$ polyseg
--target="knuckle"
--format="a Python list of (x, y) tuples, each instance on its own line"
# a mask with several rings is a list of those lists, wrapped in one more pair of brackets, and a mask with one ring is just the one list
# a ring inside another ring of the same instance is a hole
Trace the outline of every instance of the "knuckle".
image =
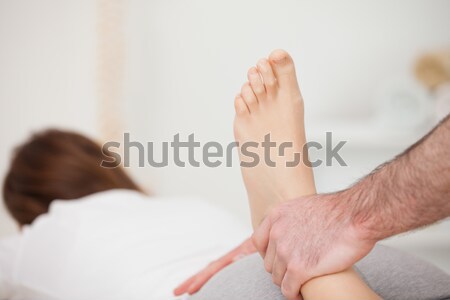
[(282, 280), (284, 276), (285, 275), (280, 272), (280, 271), (275, 269), (274, 271), (273, 269), (272, 278), (272, 282), (277, 285), (280, 286), (282, 282)]
[(298, 297), (300, 294), (301, 285), (300, 287), (297, 283), (298, 282), (291, 282), (293, 281), (288, 282), (285, 280), (284, 279), (281, 285), (281, 291), (284, 296), (289, 300), (293, 300), (298, 299)]
[(274, 226), (276, 227), (273, 227), (270, 233), (270, 239), (275, 241), (279, 241), (282, 237), (284, 233), (283, 234), (283, 230), (278, 226)]
[(251, 241), (259, 252), (262, 247), (261, 243), (256, 235), (257, 234), (252, 234), (251, 239)]
[(284, 296), (288, 299), (295, 299), (297, 293), (294, 292), (292, 288), (289, 284), (284, 284), (284, 282), (283, 282), (281, 287), (281, 291)]
[(287, 272), (288, 272), (293, 276), (297, 278), (301, 274), (302, 270), (302, 268), (301, 264), (295, 261), (290, 261), (287, 267)]
[(284, 244), (279, 244), (277, 248), (277, 258), (283, 261), (287, 261), (287, 260), (289, 257), (289, 248)]

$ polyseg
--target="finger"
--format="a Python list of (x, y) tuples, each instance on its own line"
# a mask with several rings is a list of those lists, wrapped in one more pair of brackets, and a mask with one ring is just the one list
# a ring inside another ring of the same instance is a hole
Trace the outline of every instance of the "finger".
[(280, 256), (278, 252), (277, 252), (273, 263), (272, 272), (272, 279), (275, 285), (281, 286), (281, 284), (286, 273), (286, 264), (284, 260), (280, 258)]
[(249, 255), (257, 252), (257, 250), (252, 241), (251, 238), (246, 239), (241, 245), (231, 252), (230, 253), (231, 262), (234, 262), (245, 257)]
[(191, 294), (196, 292), (214, 275), (233, 261), (229, 258), (230, 254), (229, 254), (214, 262), (209, 264), (208, 266), (198, 273), (194, 275), (187, 280), (174, 290), (174, 294), (177, 296), (187, 293)]
[(301, 299), (300, 292), (302, 284), (305, 282), (301, 273), (301, 269), (297, 267), (290, 268), (288, 267), (282, 282), (281, 287), (282, 294), (289, 300), (294, 300)]
[(270, 217), (266, 217), (255, 231), (252, 236), (252, 240), (254, 245), (263, 258), (264, 256), (265, 258), (267, 248), (269, 243), (269, 239), (271, 226)]
[(244, 241), (238, 246), (232, 250), (226, 255), (221, 258), (220, 261), (224, 260), (231, 263), (232, 262), (242, 257), (244, 257), (248, 255), (257, 251), (252, 242), (251, 238), (248, 238)]
[(188, 294), (191, 295), (197, 293), (211, 278), (214, 274), (206, 273), (204, 274), (200, 274), (200, 275), (196, 277), (196, 279), (189, 287), (187, 291)]
[(190, 285), (187, 290), (187, 293), (191, 295), (199, 291), (213, 276), (226, 266), (227, 265), (221, 264), (213, 264), (202, 272), (197, 275), (195, 279)]
[(188, 292), (188, 289), (192, 284), (195, 280), (198, 274), (192, 276), (177, 287), (173, 292), (175, 296), (179, 296), (184, 294)]
[(276, 252), (276, 242), (270, 239), (266, 254), (264, 258), (264, 265), (267, 272), (272, 273), (272, 270), (275, 258)]
[(252, 254), (256, 252), (257, 252), (257, 250), (251, 238), (251, 237), (249, 238), (243, 242), (242, 247), (242, 253), (247, 255)]
[(180, 285), (174, 290), (174, 294), (177, 296), (190, 292), (194, 293), (200, 288), (214, 275), (222, 269), (228, 265), (241, 258), (251, 253), (257, 252), (256, 251), (250, 237), (241, 244), (219, 259), (211, 263), (205, 268), (198, 273), (192, 276)]

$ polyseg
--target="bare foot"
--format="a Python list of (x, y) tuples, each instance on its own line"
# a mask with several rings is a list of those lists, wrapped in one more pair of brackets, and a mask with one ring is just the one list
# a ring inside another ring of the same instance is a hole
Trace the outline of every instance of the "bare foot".
[[(270, 208), (280, 202), (293, 199), (297, 197), (315, 193), (314, 182), (312, 171), (307, 165), (307, 156), (303, 157), (303, 148), (306, 143), (304, 124), (304, 104), (297, 81), (294, 64), (288, 53), (282, 50), (275, 50), (268, 58), (259, 60), (256, 67), (252, 67), (248, 72), (248, 82), (244, 84), (239, 95), (235, 98), (235, 105), (236, 115), (234, 125), (235, 137), (240, 146), (241, 168), (250, 203), (252, 214), (253, 225), (257, 226)], [(270, 141), (275, 142), (270, 149), (270, 157), (264, 155), (264, 147), (260, 146), (265, 139), (270, 133)], [(252, 156), (247, 153), (252, 152), (258, 155), (260, 161), (256, 166), (248, 167), (242, 167), (243, 164), (255, 162)], [(256, 142), (260, 144), (257, 148), (249, 147), (245, 150), (243, 146), (249, 142)], [(292, 143), (292, 147), (279, 146), (286, 142)], [(288, 168), (287, 164), (295, 164)], [(301, 157), (297, 156), (301, 152)]]

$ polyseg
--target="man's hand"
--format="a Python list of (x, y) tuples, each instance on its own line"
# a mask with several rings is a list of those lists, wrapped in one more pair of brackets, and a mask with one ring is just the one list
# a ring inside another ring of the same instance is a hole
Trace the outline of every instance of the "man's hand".
[(266, 270), (272, 274), (273, 282), (281, 287), (283, 295), (289, 299), (300, 299), (300, 288), (307, 281), (312, 278), (345, 270), (369, 253), (375, 244), (374, 240), (367, 239), (361, 230), (357, 228), (350, 218), (350, 207), (346, 207), (345, 199), (341, 192), (336, 194), (318, 195), (305, 197), (284, 203), (274, 209), (264, 220), (254, 234), (252, 238), (258, 250), (263, 257)]
[(243, 257), (257, 252), (257, 251), (250, 238), (222, 257), (215, 261), (211, 263), (205, 268), (201, 271), (188, 279), (173, 291), (176, 296), (184, 294), (184, 293), (193, 294), (200, 290), (203, 285), (212, 277), (217, 273), (228, 265)]

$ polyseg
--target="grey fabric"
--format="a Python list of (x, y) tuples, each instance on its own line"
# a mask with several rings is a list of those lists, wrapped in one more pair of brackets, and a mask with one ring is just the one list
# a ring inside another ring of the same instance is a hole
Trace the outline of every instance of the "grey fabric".
[[(407, 300), (421, 299), (450, 299), (450, 276), (434, 266), (415, 257), (385, 246), (378, 245), (368, 256), (356, 264), (355, 268), (370, 287), (384, 299)], [(264, 269), (262, 260), (259, 255), (255, 254), (240, 260), (224, 269), (213, 277), (202, 289), (199, 293), (193, 296), (191, 300), (286, 300), (282, 295), (278, 287), (273, 284), (270, 276)]]
[(386, 246), (377, 246), (369, 255), (356, 264), (355, 268), (368, 285), (384, 299), (421, 299), (425, 300), (430, 299), (450, 299), (450, 276), (438, 268), (413, 256)]

